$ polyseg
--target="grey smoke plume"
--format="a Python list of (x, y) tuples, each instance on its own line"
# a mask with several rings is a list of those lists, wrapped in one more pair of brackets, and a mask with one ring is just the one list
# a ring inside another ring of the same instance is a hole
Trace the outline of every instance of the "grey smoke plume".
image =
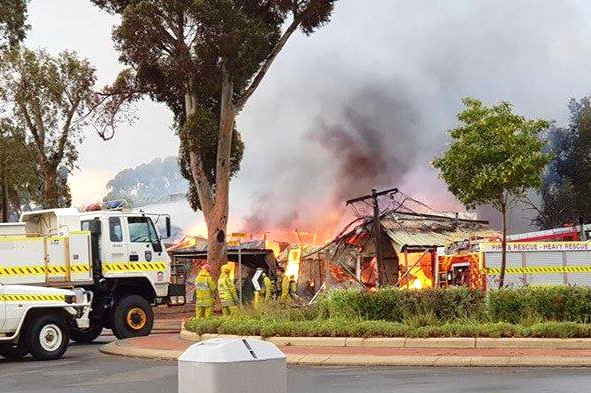
[[(558, 2), (551, 0), (460, 0), (449, 2), (386, 0), (371, 0), (339, 3), (333, 22), (310, 39), (297, 37), (274, 67), (266, 86), (242, 120), (247, 147), (243, 178), (255, 179), (256, 191), (251, 194), (252, 203), (245, 216), (266, 228), (285, 225), (311, 229), (329, 220), (324, 213), (333, 209), (342, 213), (345, 199), (368, 193), (371, 187), (397, 186), (431, 206), (440, 210), (461, 208), (430, 166), (430, 160), (445, 150), (448, 130), (455, 126), (461, 98), (472, 95), (491, 105), (503, 99), (513, 102), (517, 112), (529, 117), (540, 117), (561, 122), (567, 117), (566, 104), (571, 96), (585, 96), (591, 87), (591, 39), (591, 3), (581, 0)], [(515, 227), (523, 228), (516, 213)]]
[[(324, 159), (322, 165), (303, 170), (294, 177), (284, 177), (283, 183), (281, 173), (275, 173), (274, 177), (277, 181), (275, 194), (265, 193), (257, 198), (257, 208), (245, 221), (245, 231), (258, 231), (273, 228), (292, 231), (296, 226), (311, 231), (334, 223), (327, 223), (321, 212), (342, 210), (345, 201), (356, 196), (367, 194), (372, 187), (387, 187), (400, 184), (408, 172), (412, 170), (417, 153), (420, 149), (420, 141), (414, 136), (419, 133), (417, 112), (408, 101), (402, 100), (395, 95), (373, 87), (368, 87), (352, 93), (335, 120), (318, 118), (312, 129), (303, 135), (305, 149), (309, 151), (318, 150)], [(312, 177), (320, 178), (323, 184), (317, 184), (318, 191), (313, 202), (307, 200), (307, 185)], [(319, 212), (309, 207), (314, 203), (323, 206)], [(277, 206), (277, 202), (283, 202), (281, 207)]]

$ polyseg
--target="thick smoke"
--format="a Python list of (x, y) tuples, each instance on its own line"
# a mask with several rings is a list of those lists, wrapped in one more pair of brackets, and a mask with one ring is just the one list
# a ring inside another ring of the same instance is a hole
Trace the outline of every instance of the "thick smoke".
[[(333, 119), (318, 118), (313, 128), (303, 135), (305, 151), (318, 152), (320, 160), (314, 160), (311, 154), (308, 164), (312, 163), (294, 178), (275, 173), (275, 194), (264, 193), (257, 198), (255, 212), (245, 220), (245, 231), (259, 231), (272, 229), (291, 230), (297, 227), (311, 231), (328, 230), (335, 225), (334, 220), (327, 220), (327, 213), (333, 212), (338, 219), (346, 200), (356, 196), (368, 194), (373, 187), (387, 187), (400, 185), (414, 166), (414, 160), (420, 150), (420, 141), (415, 136), (418, 132), (418, 114), (408, 101), (401, 100), (393, 95), (375, 88), (364, 88), (353, 93)], [(308, 186), (312, 177), (321, 178), (321, 184), (317, 184), (317, 191), (311, 200)]]
[[(492, 0), (447, 2), (388, 0), (375, 0), (370, 8), (364, 1), (339, 2), (333, 22), (310, 38), (297, 36), (278, 60), (256, 100), (241, 119), (247, 148), (243, 171), (238, 178), (239, 188), (247, 191), (251, 206), (244, 208), (247, 228), (270, 230), (277, 228), (315, 231), (340, 225), (345, 199), (369, 193), (372, 187), (398, 187), (436, 209), (461, 209), (429, 163), (446, 149), (446, 131), (454, 127), (463, 96), (473, 96), (491, 105), (503, 99), (515, 103), (515, 111), (527, 117), (563, 121), (567, 115), (566, 104), (569, 98), (586, 95), (591, 85), (591, 41), (590, 4), (581, 0), (558, 2), (548, 0), (498, 1)], [(523, 230), (526, 220), (522, 208), (512, 216), (513, 231)]]

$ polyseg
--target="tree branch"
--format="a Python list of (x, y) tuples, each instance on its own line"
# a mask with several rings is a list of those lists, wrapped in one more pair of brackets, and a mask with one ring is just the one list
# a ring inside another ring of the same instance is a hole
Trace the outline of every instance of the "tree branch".
[(78, 99), (74, 101), (70, 109), (67, 114), (64, 124), (62, 128), (62, 133), (59, 138), (56, 150), (52, 153), (51, 161), (59, 163), (62, 159), (66, 143), (70, 134), (70, 131), (73, 117), (77, 110), (80, 101), (79, 97)]
[(192, 175), (195, 183), (195, 187), (197, 191), (201, 208), (206, 218), (209, 217), (214, 207), (213, 198), (211, 187), (208, 182), (203, 163), (199, 154), (191, 150), (189, 153), (189, 162)]
[(259, 71), (241, 97), (237, 101), (235, 107), (236, 113), (240, 112), (249, 99), (256, 90), (264, 78), (276, 58), (288, 41), (291, 36), (297, 29), (301, 23), (301, 21), (296, 15), (293, 21), (264, 61)]
[(33, 136), (33, 138), (40, 154), (44, 155), (44, 140), (41, 139), (39, 132), (37, 128), (33, 123), (26, 107), (27, 106), (23, 104), (18, 104), (19, 107), (25, 119), (26, 124), (30, 131)]

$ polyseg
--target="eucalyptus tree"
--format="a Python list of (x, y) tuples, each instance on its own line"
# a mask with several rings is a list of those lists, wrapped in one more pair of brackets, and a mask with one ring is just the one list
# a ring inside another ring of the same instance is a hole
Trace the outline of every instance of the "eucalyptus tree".
[(109, 12), (121, 14), (121, 23), (114, 29), (113, 38), (121, 55), (120, 60), (128, 66), (108, 93), (121, 93), (131, 101), (145, 96), (167, 105), (173, 113), (181, 143), (180, 162), (183, 173), (190, 181), (192, 207), (203, 211), (208, 230), (208, 259), (216, 276), (227, 257), (226, 235), (229, 210), (229, 183), (231, 176), (238, 171), (243, 150), (243, 144), (235, 126), (236, 118), (259, 87), (279, 54), (296, 31), (309, 35), (330, 20), (336, 0), (92, 0), (96, 5)]

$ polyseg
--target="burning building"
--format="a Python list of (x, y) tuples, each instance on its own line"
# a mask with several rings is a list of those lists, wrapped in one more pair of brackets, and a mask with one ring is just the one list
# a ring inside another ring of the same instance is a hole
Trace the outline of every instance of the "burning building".
[[(299, 271), (298, 288), (316, 288), (360, 284), (367, 287), (382, 286), (397, 286), (401, 288), (425, 288), (432, 287), (438, 248), (473, 236), (482, 237), (498, 236), (497, 232), (491, 229), (486, 221), (482, 221), (471, 218), (461, 218), (455, 214), (430, 214), (403, 212), (392, 212), (381, 216), (379, 224), (382, 255), (382, 264), (377, 264), (374, 231), (374, 223), (371, 217), (361, 218), (355, 221), (331, 242), (323, 246), (310, 249), (303, 249), (298, 264)], [(290, 264), (289, 252), (285, 252), (278, 258), (281, 263)]]
[[(232, 242), (228, 244), (228, 261), (234, 266), (233, 273), (234, 279), (238, 280), (239, 276), (242, 280), (240, 286), (245, 299), (250, 299), (254, 289), (249, 281), (253, 276), (255, 271), (260, 268), (267, 272), (271, 276), (276, 276), (277, 262), (273, 248), (265, 240), (252, 240), (239, 243)], [(200, 268), (207, 258), (207, 239), (195, 236), (186, 236), (180, 243), (172, 247), (167, 250), (171, 257), (173, 265), (179, 265), (183, 266), (187, 273), (187, 302), (194, 302), (194, 282)]]

